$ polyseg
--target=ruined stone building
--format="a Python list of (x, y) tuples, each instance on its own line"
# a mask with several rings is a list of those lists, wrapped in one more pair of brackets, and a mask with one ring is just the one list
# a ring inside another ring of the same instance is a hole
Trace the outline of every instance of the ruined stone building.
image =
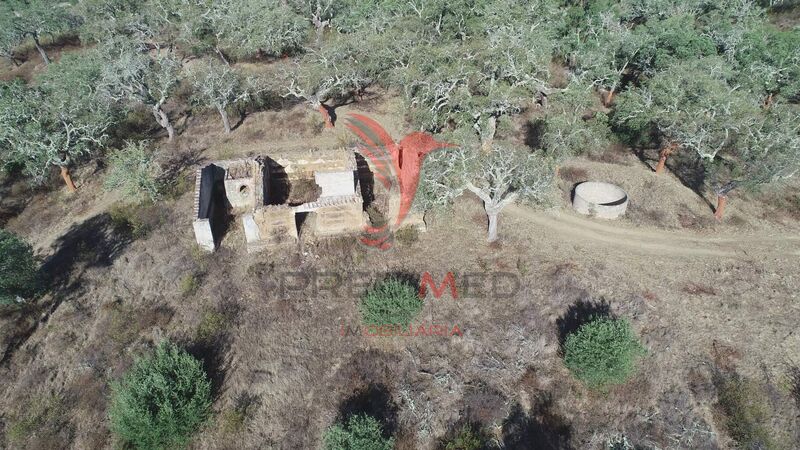
[(248, 253), (286, 242), (296, 241), (301, 225), (317, 237), (360, 232), (367, 221), (361, 189), (361, 182), (354, 152), (346, 149), (324, 150), (314, 149), (303, 153), (292, 152), (291, 157), (274, 155), (245, 159), (215, 162), (198, 170), (196, 179), (193, 227), (197, 242), (204, 250), (213, 251), (233, 218), (243, 226)]

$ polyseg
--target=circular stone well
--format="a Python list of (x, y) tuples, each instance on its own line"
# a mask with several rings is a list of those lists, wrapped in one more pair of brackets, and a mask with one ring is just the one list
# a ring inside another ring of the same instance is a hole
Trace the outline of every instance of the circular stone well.
[(605, 219), (616, 219), (623, 215), (626, 211), (628, 204), (628, 197), (625, 191), (618, 186), (609, 183), (588, 181), (578, 184), (574, 190), (573, 207), (579, 213)]

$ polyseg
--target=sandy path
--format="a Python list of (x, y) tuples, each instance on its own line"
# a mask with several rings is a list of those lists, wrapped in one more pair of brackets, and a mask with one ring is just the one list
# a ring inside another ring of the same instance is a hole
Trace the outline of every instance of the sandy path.
[(685, 231), (681, 232), (634, 228), (618, 223), (580, 216), (570, 211), (536, 211), (523, 206), (511, 205), (507, 209), (510, 214), (523, 218), (536, 227), (545, 228), (568, 242), (576, 241), (607, 247), (614, 247), (623, 252), (634, 251), (641, 254), (650, 255), (684, 257), (735, 257), (772, 256), (800, 256), (800, 236), (793, 234), (767, 233), (762, 234), (736, 235), (727, 233), (723, 236), (702, 234)]

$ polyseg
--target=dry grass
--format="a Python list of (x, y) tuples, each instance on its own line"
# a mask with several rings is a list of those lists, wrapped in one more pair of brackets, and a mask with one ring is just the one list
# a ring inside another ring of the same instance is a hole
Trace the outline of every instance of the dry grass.
[(20, 409), (9, 424), (6, 433), (6, 438), (12, 445), (20, 448), (45, 449), (59, 447), (65, 433), (69, 433), (67, 419), (65, 415), (68, 407), (60, 396), (38, 395), (29, 399)]
[(689, 282), (683, 287), (683, 291), (688, 294), (693, 295), (698, 295), (717, 296), (717, 291), (713, 287), (703, 284), (695, 282)]
[(632, 201), (629, 205), (625, 216), (632, 222), (639, 225), (653, 226), (663, 228), (669, 228), (669, 216), (668, 212), (656, 207), (651, 208), (643, 206), (642, 202)]
[[(740, 371), (757, 372), (760, 364), (775, 366), (798, 349), (788, 336), (795, 331), (793, 322), (776, 320), (792, 309), (786, 300), (797, 290), (796, 266), (779, 258), (749, 259), (661, 258), (591, 242), (566, 240), (509, 214), (501, 217), (502, 246), (485, 244), (486, 214), (474, 199), (459, 200), (454, 208), (411, 245), (398, 245), (383, 253), (359, 246), (356, 236), (307, 240), (252, 256), (245, 253), (242, 236), (233, 229), (215, 254), (205, 254), (192, 243), (187, 184), (165, 203), (167, 211), (155, 213), (149, 233), (105, 259), (69, 268), (76, 282), (59, 291), (60, 302), (26, 320), (35, 325), (44, 313), (49, 318), (11, 347), (3, 364), (0, 407), (20, 424), (42, 423), (39, 447), (95, 448), (112, 445), (106, 429), (103, 385), (123, 373), (134, 355), (164, 336), (183, 339), (204, 353), (215, 384), (216, 422), (199, 433), (196, 445), (212, 448), (318, 448), (323, 430), (343, 414), (361, 409), (375, 412), (391, 425), (405, 448), (431, 449), (468, 415), (478, 420), (496, 442), (510, 447), (539, 444), (544, 448), (589, 448), (593, 438), (631, 429), (631, 442), (642, 447), (712, 449), (727, 442), (710, 431), (708, 408), (717, 402), (708, 377), (685, 375), (716, 355), (710, 339), (737, 343), (738, 358), (727, 355)], [(419, 320), (460, 325), (464, 336), (420, 338), (377, 338), (339, 335), (340, 325), (358, 323), (357, 296), (309, 288), (279, 293), (280, 275), (290, 271), (310, 276), (325, 271), (366, 274), (366, 282), (394, 272), (488, 274), (500, 270), (519, 274), (520, 289), (512, 298), (447, 298), (426, 302)], [(572, 379), (560, 360), (558, 322), (579, 300), (607, 297), (613, 311), (629, 317), (649, 351), (635, 380), (602, 396), (593, 395)], [(220, 136), (216, 117), (192, 116), (170, 152), (197, 157), (181, 167), (187, 172), (222, 153), (234, 156), (267, 152), (272, 148), (336, 145), (349, 136), (321, 129), (319, 116), (302, 105), (250, 114), (232, 136)], [(610, 157), (599, 162), (576, 159), (568, 164), (591, 177), (620, 183), (643, 208), (637, 221), (680, 230), (682, 203), (697, 217), (709, 215), (707, 205), (669, 176), (657, 178), (641, 166)], [(8, 225), (34, 240), (45, 257), (58, 250), (49, 245), (69, 230), (76, 210), (107, 210), (89, 174), (80, 196), (38, 193)], [(37, 414), (16, 413), (35, 392), (34, 386), (55, 394), (67, 388), (61, 407), (29, 408)], [(373, 106), (393, 135), (403, 130), (388, 102)], [(713, 293), (693, 280), (720, 280)], [(12, 442), (6, 448), (35, 448), (34, 442)], [(51, 420), (53, 410), (71, 423)], [(11, 322), (11, 316), (3, 318), (3, 333)], [(92, 254), (94, 246), (73, 247)], [(714, 302), (693, 297), (714, 295)], [(738, 198), (736, 208), (750, 207)], [(239, 401), (244, 392), (253, 403)], [(504, 423), (503, 432), (490, 426)]]
[(730, 375), (721, 375), (717, 381), (718, 395), (718, 406), (721, 419), (729, 434), (740, 448), (748, 448), (769, 450), (783, 448), (776, 443), (774, 432), (770, 428), (770, 419), (771, 411), (765, 395), (764, 387), (755, 381), (732, 374)]
[(587, 170), (582, 168), (572, 167), (567, 167), (559, 168), (559, 175), (561, 179), (573, 184), (585, 181), (587, 181), (589, 175)]
[(588, 159), (595, 161), (611, 164), (620, 165), (628, 165), (632, 155), (631, 149), (619, 144), (613, 144), (599, 152), (590, 152), (588, 155)]

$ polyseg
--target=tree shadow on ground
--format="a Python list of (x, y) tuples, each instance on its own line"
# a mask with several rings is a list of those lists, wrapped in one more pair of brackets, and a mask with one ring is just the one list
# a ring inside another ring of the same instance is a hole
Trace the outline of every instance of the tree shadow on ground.
[(175, 183), (184, 171), (190, 168), (202, 166), (206, 159), (206, 158), (194, 152), (188, 151), (174, 153), (165, 163), (163, 166), (163, 172), (160, 180), (166, 184)]
[(203, 362), (203, 366), (211, 381), (213, 398), (218, 398), (224, 392), (222, 388), (226, 378), (228, 367), (228, 355), (234, 339), (229, 331), (231, 325), (236, 324), (242, 310), (241, 305), (235, 301), (225, 300), (218, 304), (213, 312), (215, 316), (221, 318), (223, 325), (212, 328), (182, 342), (182, 346), (193, 356)]
[(613, 317), (610, 308), (610, 304), (604, 299), (596, 300), (589, 298), (585, 299), (580, 299), (568, 308), (566, 312), (555, 321), (558, 328), (559, 342), (562, 351), (567, 338), (571, 334), (587, 323), (598, 317)]
[(223, 387), (227, 372), (226, 355), (230, 347), (231, 339), (227, 333), (223, 333), (210, 339), (203, 339), (190, 342), (183, 342), (182, 345), (188, 353), (202, 362), (203, 367), (211, 382), (212, 394), (212, 398), (217, 399), (224, 392), (222, 388)]
[(391, 394), (386, 386), (382, 384), (371, 383), (366, 387), (356, 391), (339, 405), (339, 411), (337, 419), (341, 422), (347, 421), (350, 417), (361, 414), (365, 414), (373, 417), (379, 421), (383, 426), (384, 435), (387, 437), (394, 435), (397, 431), (398, 427), (397, 416), (397, 408), (392, 399)]
[(73, 226), (53, 243), (53, 254), (46, 258), (40, 270), (42, 278), (47, 286), (59, 296), (63, 296), (79, 287), (83, 273), (90, 268), (111, 266), (116, 259), (133, 240), (130, 234), (121, 231), (114, 226), (109, 213), (102, 213)]
[(543, 143), (543, 138), (545, 130), (545, 121), (541, 119), (539, 119), (532, 121), (528, 121), (524, 126), (524, 144), (533, 150), (541, 150)]
[(38, 320), (25, 322), (13, 336), (13, 340), (9, 340), (7, 347), (0, 364), (6, 363), (12, 356), (42, 324), (46, 323), (51, 315), (70, 294), (80, 288), (84, 272), (89, 268), (110, 266), (132, 240), (128, 234), (118, 232), (113, 225), (109, 215), (104, 213), (73, 226), (53, 243), (53, 255), (46, 258), (39, 270), (37, 290), (49, 290), (53, 294), (46, 300), (41, 300), (26, 306), (22, 311), (36, 311)]
[(383, 281), (391, 279), (397, 280), (416, 289), (420, 286), (421, 279), (419, 274), (409, 272), (405, 271), (395, 271), (386, 274), (382, 279)]
[(31, 201), (34, 196), (39, 193), (46, 193), (51, 192), (55, 188), (49, 183), (37, 185), (33, 185), (23, 176), (21, 167), (6, 165), (6, 167), (0, 170), (0, 227), (2, 227), (12, 219), (21, 214)]
[(669, 167), (672, 172), (684, 186), (693, 191), (699, 198), (703, 200), (711, 211), (715, 211), (715, 206), (707, 198), (705, 194), (711, 181), (708, 179), (706, 169), (702, 159), (698, 155), (685, 152), (681, 152), (671, 158), (672, 165)]
[(496, 389), (479, 381), (469, 388), (462, 400), (464, 407), (461, 415), (470, 423), (491, 424), (499, 424), (506, 416), (506, 405), (507, 399), (503, 393)]
[(792, 366), (789, 371), (790, 385), (790, 390), (793, 398), (799, 410), (800, 408), (800, 367)]
[[(676, 152), (667, 159), (666, 168), (679, 180), (682, 185), (691, 190), (699, 197), (713, 210), (714, 206), (705, 196), (707, 177), (706, 170), (702, 160), (698, 155), (682, 151)], [(659, 157), (659, 149), (647, 149), (640, 147), (634, 149), (634, 153), (644, 165), (648, 166), (651, 170), (655, 170)]]
[(461, 450), (463, 447), (456, 447), (454, 443), (460, 436), (463, 440), (464, 434), (461, 432), (468, 431), (471, 436), (479, 442), (478, 447), (469, 447), (470, 449), (481, 450), (493, 450), (497, 448), (491, 444), (493, 437), (489, 430), (479, 422), (472, 422), (468, 420), (461, 420), (451, 425), (445, 437), (441, 439), (435, 448), (438, 450), (453, 450), (451, 449)]
[(530, 414), (526, 414), (522, 407), (518, 403), (513, 406), (503, 425), (503, 443), (505, 449), (514, 450), (532, 449), (543, 450), (567, 450), (573, 448), (570, 444), (572, 432), (571, 427), (565, 419), (552, 411), (552, 398), (548, 395), (544, 395)]

